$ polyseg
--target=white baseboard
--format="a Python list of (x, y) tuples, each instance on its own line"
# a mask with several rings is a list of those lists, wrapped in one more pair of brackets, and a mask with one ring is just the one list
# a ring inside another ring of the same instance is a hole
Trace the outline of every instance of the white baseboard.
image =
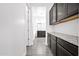
[(25, 50), (22, 56), (26, 56), (27, 50), (26, 46), (25, 45)]
[(26, 56), (26, 52), (23, 52), (25, 53), (21, 56)]

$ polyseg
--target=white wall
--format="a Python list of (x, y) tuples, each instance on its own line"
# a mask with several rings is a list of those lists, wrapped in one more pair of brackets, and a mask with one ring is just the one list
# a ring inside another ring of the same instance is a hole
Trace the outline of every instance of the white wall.
[(64, 23), (59, 24), (55, 26), (55, 32), (57, 32), (70, 35), (78, 36), (77, 27), (78, 23), (77, 25), (77, 21), (78, 19)]
[(0, 56), (3, 55), (12, 56), (10, 55), (14, 56), (18, 56), (16, 55), (20, 56), (24, 55), (26, 52), (26, 43), (25, 40), (26, 42), (25, 37), (25, 16), (26, 18), (25, 13), (26, 9), (24, 8), (26, 8), (26, 4), (22, 3), (18, 3), (14, 4), (13, 2), (13, 4), (7, 3), (3, 3), (1, 4), (0, 5)]
[(29, 38), (28, 42), (29, 44), (28, 43), (29, 46), (33, 45), (33, 31), (32, 20), (32, 11), (30, 7), (29, 12)]
[(25, 38), (26, 46), (28, 46), (29, 42), (28, 43), (29, 35), (29, 7), (27, 3), (26, 6), (26, 10), (25, 14), (26, 12), (25, 17), (26, 15), (25, 19), (26, 17), (25, 24)]
[(25, 28), (26, 26), (26, 33), (25, 31), (26, 37), (25, 35), (26, 39), (26, 46), (30, 46), (33, 45), (33, 33), (32, 20), (32, 14), (31, 7), (29, 3), (26, 3), (27, 7), (28, 11), (27, 9), (26, 15), (27, 13), (26, 17), (27, 19), (25, 24), (26, 24)]
[[(49, 11), (53, 5), (53, 3), (50, 4), (50, 5), (46, 7), (46, 46), (47, 44), (47, 32), (51, 31), (52, 33), (52, 28), (50, 28), (54, 26), (50, 26), (49, 23)], [(54, 28), (53, 29), (54, 31)]]

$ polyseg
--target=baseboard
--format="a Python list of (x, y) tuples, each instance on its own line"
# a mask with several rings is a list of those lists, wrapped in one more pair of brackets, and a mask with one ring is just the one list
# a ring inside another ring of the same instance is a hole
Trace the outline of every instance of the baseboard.
[(21, 56), (26, 56), (26, 52), (23, 52), (25, 53)]

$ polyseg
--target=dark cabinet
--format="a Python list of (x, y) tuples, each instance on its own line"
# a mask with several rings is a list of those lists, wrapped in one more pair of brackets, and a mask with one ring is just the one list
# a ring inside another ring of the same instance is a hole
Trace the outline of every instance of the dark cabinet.
[(54, 24), (56, 21), (56, 9), (57, 11), (56, 6), (56, 2), (51, 9), (49, 13), (50, 25)]
[(53, 10), (52, 9), (54, 8), (51, 8), (50, 12), (49, 13), (49, 17), (50, 21), (49, 22), (51, 26), (53, 23), (53, 19), (52, 21), (53, 17)]
[(51, 36), (51, 52), (52, 52), (55, 57), (56, 55), (56, 37), (52, 35)]
[(53, 23), (53, 6), (51, 9), (51, 26)]
[(47, 36), (47, 42), (49, 49), (51, 46), (51, 34), (48, 33)]
[(51, 9), (49, 12), (49, 24), (52, 25), (52, 21), (51, 14)]
[(48, 47), (49, 47), (53, 55), (56, 56), (56, 37), (55, 36), (48, 33), (47, 38)]
[(73, 15), (78, 14), (78, 6), (79, 4), (77, 3), (68, 3), (68, 16), (72, 16)]
[(57, 56), (72, 56), (72, 54), (70, 53), (60, 45), (57, 43)]
[(61, 20), (67, 17), (67, 3), (57, 3), (57, 21)]
[[(71, 20), (71, 19), (73, 19), (68, 17), (73, 16), (77, 14), (78, 16), (79, 10), (79, 3), (54, 3), (54, 4), (50, 10), (49, 15), (50, 21), (50, 25), (54, 25), (59, 23)], [(76, 18), (76, 17), (75, 16), (75, 18)]]
[(62, 46), (73, 55), (76, 56), (78, 56), (78, 46), (77, 46), (66, 41), (60, 38), (57, 38), (57, 43), (58, 43)]
[(48, 47), (49, 47), (51, 51), (54, 56), (78, 56), (78, 46), (75, 45), (67, 41), (56, 36), (48, 33), (47, 41), (48, 45)]
[(55, 23), (57, 18), (56, 16), (57, 14), (56, 15), (57, 11), (56, 7), (57, 9), (56, 5), (57, 6), (56, 2), (53, 6), (52, 11), (53, 13), (52, 17), (53, 15), (52, 19), (52, 23)]
[(45, 37), (45, 31), (37, 31), (37, 37)]
[(79, 3), (77, 4), (78, 6), (78, 15), (79, 13)]

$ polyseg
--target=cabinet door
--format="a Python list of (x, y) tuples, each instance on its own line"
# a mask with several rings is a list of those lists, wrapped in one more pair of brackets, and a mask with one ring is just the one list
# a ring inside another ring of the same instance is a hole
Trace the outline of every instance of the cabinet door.
[(78, 14), (78, 3), (68, 3), (68, 16), (72, 16), (73, 15)]
[(67, 4), (65, 3), (57, 3), (57, 21), (61, 20), (67, 17)]
[(47, 38), (47, 43), (49, 48), (50, 48), (50, 44), (51, 44), (50, 40), (51, 38), (51, 34), (48, 33)]
[(78, 15), (79, 13), (79, 3), (77, 3), (78, 7)]
[(60, 45), (57, 43), (57, 56), (72, 56), (72, 54), (70, 53)]
[(52, 18), (54, 24), (56, 21), (56, 17), (57, 19), (56, 14), (57, 16), (56, 11), (56, 2), (53, 6), (52, 12), (53, 10), (53, 16), (52, 14), (53, 18), (52, 16), (53, 20)]
[(37, 31), (37, 37), (45, 37), (45, 31)]
[(49, 14), (49, 25), (51, 25), (51, 13), (50, 15), (51, 11), (50, 9)]
[(53, 6), (51, 9), (51, 24), (53, 24)]
[(53, 17), (53, 13), (52, 9), (54, 8), (51, 8), (49, 13), (49, 17), (50, 21), (49, 20), (50, 24), (51, 26), (53, 23), (53, 19), (52, 21)]
[(52, 25), (51, 13), (51, 11), (50, 9), (49, 16), (49, 25)]
[(66, 41), (63, 39), (57, 37), (57, 43), (58, 43), (62, 46), (74, 56), (78, 56), (78, 46), (75, 45), (67, 41)]
[(51, 50), (54, 56), (56, 56), (56, 41), (52, 39), (51, 40)]

